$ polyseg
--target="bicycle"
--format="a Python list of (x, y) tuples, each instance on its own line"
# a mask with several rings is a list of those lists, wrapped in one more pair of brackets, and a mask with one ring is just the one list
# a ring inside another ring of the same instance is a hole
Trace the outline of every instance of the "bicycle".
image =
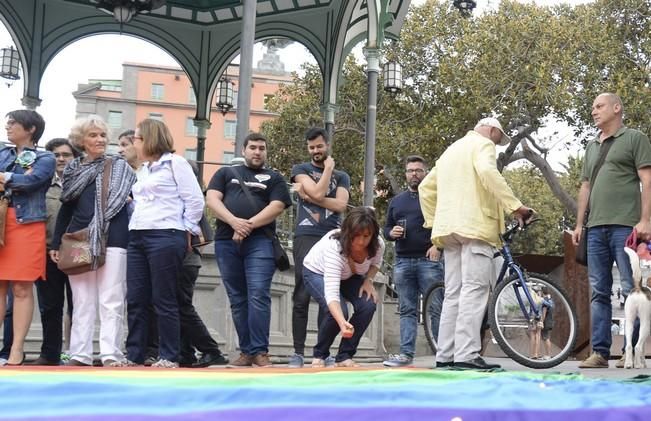
[[(522, 365), (532, 368), (540, 369), (553, 367), (565, 361), (574, 348), (578, 332), (577, 317), (566, 292), (546, 275), (526, 272), (513, 257), (510, 246), (516, 233), (524, 230), (536, 220), (526, 222), (522, 227), (516, 222), (512, 223), (504, 233), (500, 235), (501, 247), (495, 254), (495, 258), (500, 256), (504, 259), (496, 282), (490, 296), (487, 311), (488, 322), (493, 338), (506, 355)], [(425, 295), (422, 306), (425, 334), (432, 350), (436, 353), (438, 328), (434, 298), (443, 294), (443, 284), (435, 284)]]

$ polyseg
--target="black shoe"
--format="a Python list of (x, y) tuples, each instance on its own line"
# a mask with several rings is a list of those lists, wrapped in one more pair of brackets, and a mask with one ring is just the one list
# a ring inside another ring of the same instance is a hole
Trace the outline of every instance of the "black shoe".
[(193, 365), (197, 363), (197, 359), (193, 357), (194, 358), (187, 358), (181, 357), (178, 362), (179, 362), (179, 366), (182, 368), (193, 368)]
[(214, 365), (227, 365), (229, 362), (228, 358), (224, 357), (224, 355), (218, 352), (219, 353), (204, 353), (200, 359), (196, 363), (192, 364), (192, 368), (203, 368), (208, 367)]
[(482, 370), (497, 369), (502, 367), (498, 364), (494, 364), (488, 363), (481, 357), (474, 358), (476, 359), (463, 362), (455, 362), (453, 366), (457, 368), (470, 369), (477, 369)]
[(441, 368), (450, 367), (454, 366), (455, 363), (452, 361), (448, 362), (436, 362), (434, 368)]
[(42, 356), (39, 356), (37, 359), (30, 363), (28, 364), (30, 365), (43, 366), (58, 366), (62, 363), (59, 361), (49, 360)]

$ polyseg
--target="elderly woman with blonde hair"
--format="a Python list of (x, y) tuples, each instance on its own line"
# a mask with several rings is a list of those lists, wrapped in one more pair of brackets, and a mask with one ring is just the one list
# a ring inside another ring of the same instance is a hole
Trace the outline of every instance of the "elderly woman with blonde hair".
[[(129, 198), (131, 187), (135, 181), (135, 174), (125, 160), (118, 156), (106, 156), (108, 126), (100, 116), (92, 115), (76, 120), (69, 136), (72, 144), (83, 152), (82, 156), (69, 163), (63, 172), (62, 205), (58, 216), (50, 255), (53, 261), (59, 262), (59, 249), (63, 234), (88, 228), (90, 248), (93, 261), (90, 271), (69, 276), (73, 297), (73, 311), (70, 349), (71, 359), (68, 364), (74, 366), (91, 366), (93, 361), (93, 337), (97, 310), (99, 306), (100, 330), (100, 358), (105, 367), (124, 358), (121, 348), (124, 335), (124, 302), (126, 294), (126, 250), (128, 242), (128, 217), (126, 204)], [(105, 171), (110, 165), (110, 178), (104, 183)], [(105, 256), (105, 264), (100, 266), (100, 256)], [(106, 200), (102, 204), (103, 194)]]

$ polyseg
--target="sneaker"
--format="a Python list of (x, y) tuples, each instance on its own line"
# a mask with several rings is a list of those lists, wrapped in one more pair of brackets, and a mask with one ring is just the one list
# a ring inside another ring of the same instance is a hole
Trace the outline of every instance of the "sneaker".
[(355, 368), (360, 367), (360, 364), (349, 358), (349, 359), (344, 360), (336, 363), (336, 367), (349, 368)]
[(255, 366), (260, 367), (270, 367), (273, 365), (272, 364), (269, 357), (267, 353), (261, 353), (256, 355), (255, 355), (252, 360), (252, 364)]
[(390, 355), (388, 359), (383, 362), (384, 367), (403, 367), (411, 365), (414, 359), (404, 354), (400, 354), (398, 355)]
[(229, 364), (230, 367), (248, 367), (252, 366), (253, 361), (253, 357), (249, 355), (242, 353), (241, 353), (239, 357), (234, 361)]
[(622, 355), (620, 359), (619, 358), (615, 364), (615, 367), (618, 368), (624, 368), (625, 364), (625, 355)]
[(112, 368), (133, 367), (138, 367), (143, 365), (139, 364), (138, 364), (134, 362), (127, 359), (120, 361), (116, 361), (108, 365)]
[(149, 356), (151, 357), (147, 357), (144, 362), (144, 366), (148, 367), (151, 366), (152, 366), (159, 360), (155, 357)]
[(165, 359), (161, 359), (151, 365), (152, 368), (171, 368), (171, 369), (175, 368), (179, 368), (179, 363), (177, 362), (173, 362)]
[(329, 368), (330, 367), (335, 367), (336, 363), (335, 357), (333, 356), (329, 356), (324, 360), (325, 362), (325, 367)]
[(318, 358), (313, 358), (312, 360), (311, 367), (314, 368), (324, 368), (326, 367), (325, 362), (325, 360)]
[(303, 368), (304, 364), (304, 356), (300, 354), (294, 353), (290, 358), (288, 364), (288, 368)]
[(5, 366), (8, 362), (9, 361), (5, 358), (0, 358), (0, 366)]
[(85, 363), (84, 363), (75, 359), (71, 359), (64, 365), (68, 366), (85, 367), (89, 367), (93, 365)]
[(60, 355), (60, 359), (63, 364), (67, 363), (71, 358), (71, 356), (70, 354), (66, 352), (62, 352)]
[(608, 360), (600, 354), (594, 351), (590, 356), (579, 364), (578, 368), (609, 368)]

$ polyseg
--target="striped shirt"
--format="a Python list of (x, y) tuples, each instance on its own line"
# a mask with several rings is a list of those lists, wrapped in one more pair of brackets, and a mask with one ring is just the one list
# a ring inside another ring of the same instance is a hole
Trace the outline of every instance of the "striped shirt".
[(355, 263), (354, 269), (351, 269), (347, 258), (341, 254), (341, 247), (339, 240), (331, 238), (333, 234), (340, 230), (336, 229), (329, 232), (318, 241), (308, 253), (303, 262), (303, 266), (313, 272), (323, 275), (324, 279), (324, 295), (327, 303), (334, 301), (339, 301), (340, 293), (340, 284), (341, 280), (346, 280), (355, 275), (364, 275), (368, 272), (371, 265), (380, 268), (383, 260), (383, 255), (385, 247), (384, 241), (379, 237), (380, 246), (375, 256), (370, 256), (361, 263)]

